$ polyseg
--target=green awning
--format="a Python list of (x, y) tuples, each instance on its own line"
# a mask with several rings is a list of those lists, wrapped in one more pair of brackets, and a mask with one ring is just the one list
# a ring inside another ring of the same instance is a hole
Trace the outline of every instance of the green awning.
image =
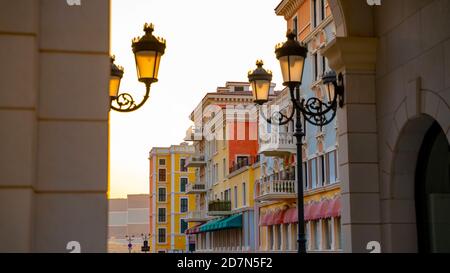
[(238, 215), (234, 215), (227, 218), (218, 223), (218, 228), (221, 229), (227, 229), (242, 228), (242, 214), (236, 214)]
[(223, 219), (220, 218), (218, 219), (216, 219), (208, 222), (200, 227), (199, 231), (202, 232), (207, 232), (212, 230), (214, 225), (218, 222), (219, 222)]
[(199, 231), (202, 232), (207, 232), (220, 230), (227, 229), (242, 228), (242, 214), (238, 214), (226, 218), (222, 218), (213, 220), (208, 222), (200, 227)]

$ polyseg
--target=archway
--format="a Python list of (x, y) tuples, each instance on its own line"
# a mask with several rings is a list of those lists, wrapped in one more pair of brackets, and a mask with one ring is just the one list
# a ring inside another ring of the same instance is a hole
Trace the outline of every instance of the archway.
[(450, 253), (450, 215), (448, 212), (450, 209), (450, 146), (445, 134), (438, 123), (435, 121), (426, 134), (421, 147), (419, 154), (416, 172), (415, 195), (418, 242), (418, 251), (429, 253), (433, 252)]
[[(383, 229), (383, 252), (422, 252), (441, 251), (446, 248), (447, 253), (450, 249), (450, 240), (447, 232), (441, 232), (441, 230), (450, 230), (450, 219), (444, 218), (446, 213), (442, 214), (442, 209), (447, 206), (446, 210), (450, 210), (449, 151), (449, 143), (440, 125), (430, 116), (423, 114), (413, 119), (408, 121), (401, 131), (393, 156), (389, 199), (382, 201)], [(436, 240), (441, 241), (443, 245), (437, 248)]]

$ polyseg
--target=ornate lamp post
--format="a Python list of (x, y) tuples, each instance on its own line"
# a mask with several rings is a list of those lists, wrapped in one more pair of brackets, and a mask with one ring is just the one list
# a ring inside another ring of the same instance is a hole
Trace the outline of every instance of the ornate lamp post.
[(156, 37), (152, 34), (154, 30), (154, 26), (151, 24), (145, 24), (144, 27), (145, 35), (139, 38), (132, 39), (132, 47), (135, 58), (138, 80), (146, 85), (146, 92), (141, 102), (137, 103), (129, 93), (123, 93), (119, 94), (120, 83), (124, 73), (123, 68), (115, 65), (114, 62), (114, 57), (111, 58), (111, 67), (110, 88), (111, 108), (116, 111), (121, 112), (131, 112), (135, 111), (143, 106), (149, 98), (150, 88), (151, 84), (158, 81), (158, 75), (161, 57), (164, 54), (166, 46), (166, 42), (163, 38)]
[[(305, 235), (304, 206), (303, 174), (302, 165), (302, 139), (305, 135), (302, 127), (301, 116), (308, 122), (313, 125), (322, 127), (332, 122), (336, 115), (337, 107), (343, 107), (344, 103), (344, 90), (342, 74), (336, 77), (335, 72), (330, 72), (324, 75), (322, 79), (327, 91), (328, 102), (324, 102), (318, 98), (314, 97), (307, 100), (300, 98), (300, 86), (302, 82), (305, 61), (307, 54), (307, 48), (294, 39), (296, 35), (289, 31), (287, 35), (288, 40), (285, 43), (277, 45), (275, 50), (276, 56), (280, 63), (283, 79), (283, 85), (289, 88), (291, 101), (293, 105), (293, 112), (287, 115), (280, 112), (273, 113), (270, 118), (265, 118), (262, 110), (260, 112), (269, 124), (285, 125), (292, 121), (295, 115), (296, 157), (296, 178), (298, 194), (297, 201), (299, 226), (298, 231), (298, 253), (306, 253), (306, 239)], [(272, 78), (271, 72), (264, 70), (262, 61), (258, 61), (256, 70), (249, 72), (248, 76), (252, 89), (255, 103), (260, 106), (268, 102), (270, 85)]]

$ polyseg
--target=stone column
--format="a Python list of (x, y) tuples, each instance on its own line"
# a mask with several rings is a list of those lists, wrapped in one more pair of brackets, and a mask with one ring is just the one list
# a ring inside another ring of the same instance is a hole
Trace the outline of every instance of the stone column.
[(338, 109), (338, 136), (339, 178), (341, 182), (342, 194), (342, 210), (343, 244), (344, 252), (367, 252), (366, 246), (369, 241), (380, 241), (380, 200), (378, 172), (379, 167), (378, 158), (377, 126), (376, 119), (375, 69), (376, 61), (377, 39), (373, 38), (351, 37), (337, 37), (322, 50), (323, 55), (327, 57), (330, 65), (336, 72), (344, 74), (345, 94), (345, 105), (343, 109)]
[(66, 246), (72, 240), (80, 243), (82, 252), (105, 252), (107, 236), (108, 147), (109, 77), (109, 64), (110, 0), (84, 1), (82, 6), (69, 6), (65, 1), (33, 0), (17, 1), (2, 1), (0, 33), (0, 57), (5, 64), (0, 69), (0, 120), (2, 127), (0, 134), (0, 218), (9, 220), (2, 222), (0, 251), (29, 252), (68, 252)]

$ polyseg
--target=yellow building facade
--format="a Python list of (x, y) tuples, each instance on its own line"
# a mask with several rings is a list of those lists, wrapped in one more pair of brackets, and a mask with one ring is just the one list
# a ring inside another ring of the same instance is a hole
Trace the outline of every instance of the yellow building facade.
[(185, 230), (193, 226), (186, 221), (188, 212), (196, 209), (194, 196), (186, 194), (189, 183), (195, 180), (195, 173), (193, 168), (186, 167), (186, 160), (195, 152), (193, 147), (183, 143), (180, 145), (175, 145), (165, 148), (153, 148), (150, 153), (150, 226), (150, 239), (149, 243), (152, 253), (185, 252), (189, 251), (189, 238), (184, 235)]

